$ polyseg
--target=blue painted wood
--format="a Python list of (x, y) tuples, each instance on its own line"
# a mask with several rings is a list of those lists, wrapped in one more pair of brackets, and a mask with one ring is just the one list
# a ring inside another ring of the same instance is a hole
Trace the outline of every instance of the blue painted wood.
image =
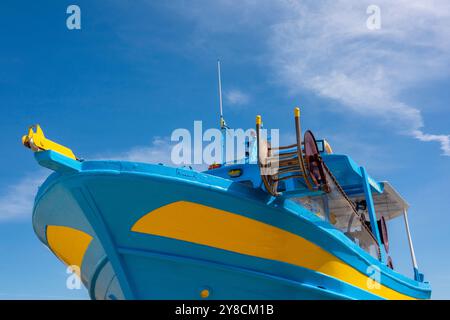
[[(415, 281), (392, 270), (360, 248), (340, 231), (288, 198), (274, 198), (257, 188), (253, 188), (233, 180), (185, 169), (141, 163), (114, 161), (87, 161), (82, 163), (81, 171), (75, 174), (66, 172), (53, 175), (45, 182), (38, 195), (33, 217), (34, 224), (50, 224), (63, 213), (59, 210), (67, 202), (63, 197), (52, 196), (53, 206), (40, 205), (61, 189), (68, 190), (81, 189), (83, 195), (75, 197), (82, 211), (71, 210), (76, 214), (88, 218), (93, 227), (95, 239), (102, 243), (127, 298), (157, 298), (157, 294), (167, 298), (199, 298), (193, 292), (202, 287), (203, 281), (210, 282), (225, 289), (217, 297), (235, 297), (237, 287), (250, 298), (264, 298), (264, 290), (258, 291), (257, 288), (271, 289), (284, 298), (326, 297), (368, 298), (367, 293), (352, 290), (346, 284), (309, 270), (299, 271), (298, 267), (284, 263), (276, 262), (176, 240), (131, 232), (131, 227), (140, 217), (157, 208), (175, 201), (191, 201), (237, 214), (277, 227), (302, 237), (329, 252), (362, 273), (367, 274), (368, 267), (375, 265), (380, 269), (382, 283), (399, 292), (420, 298), (429, 298), (431, 290), (428, 284)], [(188, 267), (187, 259), (201, 265), (205, 262), (205, 269)], [(72, 219), (70, 224), (78, 228), (78, 222)], [(189, 291), (191, 285), (196, 287), (194, 291)], [(168, 255), (181, 258), (168, 259)], [(174, 279), (178, 279), (178, 291)], [(259, 296), (255, 292), (263, 292)]]
[(378, 227), (377, 219), (372, 194), (370, 187), (367, 173), (364, 167), (360, 167), (361, 172), (363, 181), (363, 184), (366, 202), (370, 220), (372, 232), (375, 236), (379, 246), (380, 250), (381, 261), (384, 263), (386, 262), (386, 257), (384, 247), (381, 241), (380, 233)]

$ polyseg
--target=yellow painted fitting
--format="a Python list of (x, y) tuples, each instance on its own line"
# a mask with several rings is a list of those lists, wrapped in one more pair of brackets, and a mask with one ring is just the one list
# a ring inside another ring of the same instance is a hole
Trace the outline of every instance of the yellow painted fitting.
[(295, 117), (300, 117), (300, 108), (298, 107), (297, 106), (294, 110)]
[[(46, 150), (51, 150), (59, 153), (67, 157), (77, 160), (77, 159), (72, 150), (64, 146), (57, 143), (46, 138), (39, 124), (29, 127), (28, 134), (22, 137), (22, 144), (35, 152)], [(32, 130), (35, 129), (35, 132)]]
[(258, 115), (256, 117), (256, 124), (261, 125), (262, 121), (261, 117), (262, 116)]
[(337, 220), (336, 217), (334, 213), (330, 213), (329, 219), (330, 219), (331, 224), (334, 224), (332, 225), (336, 224)]
[(200, 293), (201, 298), (205, 299), (209, 297), (210, 293), (211, 292), (207, 289), (203, 289)]
[(242, 175), (242, 169), (232, 169), (228, 171), (228, 175), (231, 177), (238, 177)]
[(324, 142), (324, 148), (326, 153), (328, 154), (332, 154), (333, 152), (332, 148), (328, 142), (327, 140), (322, 141)]

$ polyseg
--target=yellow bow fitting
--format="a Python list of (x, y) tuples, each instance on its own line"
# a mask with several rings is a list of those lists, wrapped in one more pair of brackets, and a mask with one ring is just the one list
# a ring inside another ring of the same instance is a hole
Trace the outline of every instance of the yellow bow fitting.
[[(27, 147), (36, 152), (47, 150), (52, 150), (72, 159), (77, 160), (77, 159), (72, 150), (64, 146), (57, 143), (46, 138), (40, 126), (38, 124), (29, 127), (28, 134), (22, 137), (22, 141), (23, 145)], [(32, 130), (35, 129), (35, 131)]]

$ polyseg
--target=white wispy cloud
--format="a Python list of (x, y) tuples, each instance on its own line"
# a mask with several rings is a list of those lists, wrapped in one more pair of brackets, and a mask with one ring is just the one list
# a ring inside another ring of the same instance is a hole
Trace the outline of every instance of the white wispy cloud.
[(319, 95), (338, 101), (347, 110), (364, 116), (377, 118), (390, 125), (400, 133), (408, 135), (422, 141), (431, 141), (438, 142), (444, 155), (450, 156), (450, 134), (432, 134), (425, 132), (422, 110), (424, 106), (410, 105), (401, 98), (413, 85), (433, 79), (448, 76), (450, 61), (450, 3), (446, 1), (376, 1), (381, 10), (382, 26), (381, 30), (369, 30), (366, 26), (366, 9), (369, 4), (362, 1), (326, 1), (319, 5), (292, 0), (285, 3), (286, 14), (282, 20), (271, 27), (270, 47), (274, 68), (281, 80), (294, 93), (303, 88), (309, 89)]
[(447, 156), (450, 156), (450, 135), (436, 135), (423, 133), (421, 130), (414, 130), (412, 133), (414, 137), (421, 141), (430, 142), (430, 141), (439, 142), (441, 145), (441, 149), (443, 150), (443, 154)]
[(0, 223), (15, 220), (22, 220), (30, 217), (32, 210), (35, 196), (39, 186), (45, 179), (49, 172), (44, 170), (42, 170), (32, 175), (28, 175), (20, 179), (14, 184), (10, 185), (2, 195), (0, 195)]
[[(379, 124), (389, 126), (398, 132), (424, 142), (438, 142), (444, 155), (450, 155), (450, 137), (448, 133), (435, 133), (429, 123), (425, 124), (423, 116), (426, 106), (413, 104), (403, 98), (412, 90), (427, 82), (448, 77), (450, 73), (450, 2), (446, 0), (405, 0), (389, 1), (339, 0), (311, 1), (289, 0), (280, 1), (262, 0), (242, 0), (238, 5), (228, 0), (219, 0), (201, 4), (189, 3), (180, 13), (195, 23), (197, 42), (203, 44), (213, 40), (219, 34), (230, 35), (247, 33), (249, 37), (261, 51), (259, 57), (253, 50), (247, 58), (244, 52), (238, 50), (241, 60), (259, 61), (272, 71), (272, 79), (289, 89), (290, 94), (299, 94), (306, 89), (320, 96), (339, 102), (342, 110), (378, 120)], [(381, 8), (381, 30), (368, 30), (366, 23), (368, 18), (367, 7), (374, 4)]]
[(171, 156), (171, 149), (172, 145), (170, 139), (163, 137), (158, 136), (153, 138), (151, 143), (149, 145), (137, 146), (133, 147), (128, 150), (121, 152), (111, 152), (92, 156), (92, 159), (101, 159), (116, 160), (129, 161), (151, 163), (155, 164), (160, 163), (167, 165), (172, 165)]
[[(174, 163), (172, 160), (172, 149), (179, 141), (172, 141), (167, 137), (160, 137), (158, 136), (153, 138), (151, 144), (147, 146), (136, 146), (123, 152), (98, 155), (91, 158), (93, 160), (99, 160), (103, 159), (114, 160), (128, 161), (158, 164), (163, 164), (168, 166), (177, 167), (189, 166), (198, 171), (202, 171), (207, 169), (207, 164), (184, 164)], [(194, 153), (194, 143), (192, 143), (190, 147), (189, 154), (191, 158)], [(199, 153), (203, 152), (202, 146), (200, 146)]]
[(250, 96), (247, 94), (238, 89), (232, 89), (230, 90), (225, 92), (224, 96), (227, 103), (232, 106), (242, 106), (248, 104), (250, 100)]

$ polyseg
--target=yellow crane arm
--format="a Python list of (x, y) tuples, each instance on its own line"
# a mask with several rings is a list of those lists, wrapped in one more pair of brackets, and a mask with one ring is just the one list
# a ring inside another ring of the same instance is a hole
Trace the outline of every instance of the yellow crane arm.
[(47, 150), (51, 150), (59, 153), (67, 157), (77, 160), (76, 156), (74, 154), (70, 148), (64, 146), (57, 143), (46, 138), (40, 126), (37, 124), (29, 127), (28, 134), (22, 137), (22, 141), (23, 145), (29, 148), (35, 152)]

